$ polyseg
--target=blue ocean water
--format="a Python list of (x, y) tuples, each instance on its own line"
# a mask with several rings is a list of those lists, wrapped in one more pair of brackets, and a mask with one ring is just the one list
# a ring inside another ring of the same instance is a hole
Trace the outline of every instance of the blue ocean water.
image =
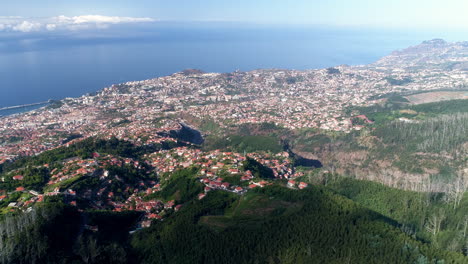
[(355, 65), (371, 63), (395, 50), (418, 44), (424, 40), (436, 37), (429, 34), (414, 34), (406, 32), (307, 27), (291, 27), (215, 25), (160, 24), (156, 26), (109, 32), (86, 32), (86, 34), (54, 35), (0, 36), (0, 107), (10, 106), (78, 96), (101, 89), (115, 83), (152, 78), (167, 75), (189, 68), (195, 68), (210, 72), (230, 72), (236, 70), (246, 71), (261, 68), (307, 69), (328, 67), (343, 64)]
[(5, 116), (6, 116), (27, 112), (38, 109), (42, 107), (44, 107), (48, 105), (48, 103), (40, 103), (42, 104), (29, 105), (18, 107), (10, 109), (0, 109), (0, 117)]

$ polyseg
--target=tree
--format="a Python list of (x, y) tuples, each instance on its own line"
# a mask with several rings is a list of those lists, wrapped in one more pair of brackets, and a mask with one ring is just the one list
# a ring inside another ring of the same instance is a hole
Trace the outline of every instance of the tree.
[(453, 209), (455, 209), (459, 206), (462, 199), (466, 191), (468, 186), (467, 185), (462, 177), (458, 176), (454, 181), (453, 183), (448, 186), (448, 189), (446, 195), (446, 201), (449, 202), (453, 202)]
[(86, 236), (81, 235), (77, 242), (77, 243), (74, 250), (76, 254), (80, 256), (85, 263), (94, 263), (95, 259), (99, 256), (99, 250), (96, 239), (95, 239), (90, 236), (84, 237)]
[(434, 237), (438, 233), (440, 232), (442, 224), (446, 217), (445, 214), (444, 210), (440, 209), (438, 213), (434, 213), (432, 216), (427, 219), (426, 224), (426, 230), (432, 234)]
[(466, 215), (463, 221), (463, 230), (462, 235), (463, 233), (463, 238), (466, 238), (467, 233), (468, 229), (468, 215)]

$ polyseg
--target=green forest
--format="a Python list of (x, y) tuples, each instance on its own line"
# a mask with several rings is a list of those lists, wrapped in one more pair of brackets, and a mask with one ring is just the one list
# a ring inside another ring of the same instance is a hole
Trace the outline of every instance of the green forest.
[[(127, 233), (138, 217), (137, 213), (127, 212), (117, 213), (101, 211), (78, 212), (75, 208), (64, 205), (58, 199), (48, 201), (27, 213), (4, 217), (0, 227), (0, 251), (2, 263), (225, 263), (466, 263), (467, 259), (463, 254), (466, 249), (466, 228), (465, 217), (456, 213), (466, 212), (468, 200), (464, 199), (461, 206), (454, 214), (458, 217), (443, 220), (440, 229), (434, 236), (425, 231), (427, 223), (420, 225), (420, 216), (431, 216), (443, 210), (448, 217), (453, 211), (428, 194), (410, 193), (388, 188), (378, 184), (347, 179), (341, 179), (326, 187), (318, 186), (301, 191), (293, 190), (277, 185), (255, 190), (241, 196), (219, 191), (211, 192), (204, 200), (192, 199), (178, 212), (164, 220), (155, 222), (150, 228), (141, 230), (131, 235)], [(99, 232), (84, 230), (82, 224), (85, 217), (89, 224), (98, 226)], [(394, 199), (396, 194), (402, 199)]]

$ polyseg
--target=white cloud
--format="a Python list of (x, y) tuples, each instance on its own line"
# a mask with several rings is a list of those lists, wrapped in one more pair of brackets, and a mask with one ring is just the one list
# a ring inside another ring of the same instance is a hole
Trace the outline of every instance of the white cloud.
[(57, 27), (57, 25), (55, 24), (47, 24), (46, 27), (47, 30), (50, 31), (54, 31)]
[(12, 26), (12, 30), (15, 31), (26, 32), (37, 31), (41, 29), (42, 25), (40, 23), (34, 22), (24, 21), (16, 25)]
[(73, 23), (74, 24), (96, 23), (97, 24), (110, 24), (129, 23), (150, 22), (154, 22), (154, 19), (148, 18), (144, 18), (122, 17), (114, 17), (95, 15), (86, 15), (84, 16), (78, 16), (72, 17), (60, 16), (56, 19), (63, 21), (68, 21)]
[(121, 24), (154, 22), (157, 20), (150, 18), (120, 17), (112, 16), (88, 15), (68, 17), (63, 15), (61, 16), (46, 18), (33, 18), (11, 17), (0, 17), (0, 31), (29, 32), (47, 31), (68, 30), (99, 29), (103, 29), (107, 28), (111, 25)]

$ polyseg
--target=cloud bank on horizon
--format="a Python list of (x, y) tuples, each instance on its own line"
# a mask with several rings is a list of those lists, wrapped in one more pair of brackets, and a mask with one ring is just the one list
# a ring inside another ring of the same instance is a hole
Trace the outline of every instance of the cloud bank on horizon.
[(45, 18), (35, 18), (13, 17), (0, 17), (0, 32), (21, 32), (25, 33), (32, 32), (70, 30), (100, 29), (107, 28), (112, 25), (123, 24), (146, 23), (158, 21), (156, 19), (144, 17), (121, 17), (113, 16), (91, 15), (74, 16), (72, 17), (62, 15), (60, 16)]

